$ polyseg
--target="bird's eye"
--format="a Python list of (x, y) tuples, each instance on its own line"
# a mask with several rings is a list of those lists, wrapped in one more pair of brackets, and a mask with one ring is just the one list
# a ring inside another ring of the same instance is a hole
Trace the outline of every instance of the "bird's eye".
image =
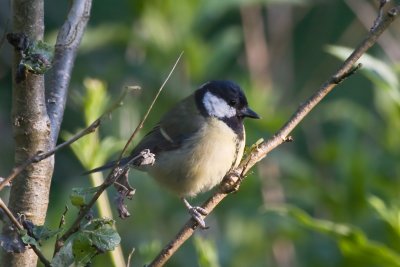
[(229, 101), (229, 105), (231, 106), (235, 106), (237, 103), (238, 102), (234, 99), (233, 99)]

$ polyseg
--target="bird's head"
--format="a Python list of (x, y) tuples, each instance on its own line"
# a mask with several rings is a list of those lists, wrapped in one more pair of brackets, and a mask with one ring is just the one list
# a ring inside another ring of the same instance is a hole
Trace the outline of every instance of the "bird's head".
[(259, 115), (249, 108), (247, 100), (241, 88), (236, 84), (230, 81), (222, 80), (220, 81), (211, 81), (204, 84), (196, 91), (196, 102), (200, 111), (205, 116), (215, 117), (222, 120), (239, 119), (241, 122), (245, 117), (259, 119)]

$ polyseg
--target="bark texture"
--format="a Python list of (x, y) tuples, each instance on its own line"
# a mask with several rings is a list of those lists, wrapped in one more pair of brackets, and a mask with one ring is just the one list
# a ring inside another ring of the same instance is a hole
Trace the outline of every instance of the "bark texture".
[[(17, 166), (39, 151), (47, 151), (51, 148), (50, 135), (50, 122), (46, 110), (45, 100), (44, 79), (43, 75), (27, 74), (26, 79), (19, 83), (15, 83), (15, 75), (20, 59), (19, 53), (15, 53), (13, 65), (13, 102), (12, 115), (13, 131), (15, 142), (15, 165)], [(32, 164), (25, 169), (13, 182), (10, 193), (9, 203), (9, 207), (14, 214), (23, 214), (36, 225), (40, 225), (44, 223), (48, 205), (50, 183), (53, 170), (54, 159), (51, 157), (38, 163)], [(43, 19), (44, 13), (43, 0), (12, 0), (13, 16), (13, 32), (22, 32), (32, 39), (42, 39), (44, 30), (44, 23)], [(3, 266), (36, 266), (37, 262), (37, 255), (30, 249), (23, 253), (6, 254), (3, 260)]]
[(55, 49), (55, 54), (52, 68), (49, 73), (46, 92), (47, 106), (48, 114), (50, 118), (52, 131), (51, 138), (54, 146), (56, 145), (64, 112), (67, 99), (69, 83), (77, 51), (83, 36), (90, 14), (92, 2), (91, 0), (80, 0), (78, 1), (74, 1), (69, 12), (67, 17), (58, 34)]

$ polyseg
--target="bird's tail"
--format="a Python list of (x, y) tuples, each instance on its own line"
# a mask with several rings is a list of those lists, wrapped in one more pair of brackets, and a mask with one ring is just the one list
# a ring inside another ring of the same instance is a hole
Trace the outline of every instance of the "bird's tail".
[[(118, 160), (114, 161), (113, 161), (106, 163), (107, 164), (95, 168), (84, 172), (83, 171), (82, 175), (89, 175), (87, 174), (103, 171), (109, 169), (113, 167), (117, 164)], [(118, 166), (123, 166), (129, 163), (130, 159), (131, 161), (130, 157), (125, 157), (127, 158), (122, 158), (119, 162)]]

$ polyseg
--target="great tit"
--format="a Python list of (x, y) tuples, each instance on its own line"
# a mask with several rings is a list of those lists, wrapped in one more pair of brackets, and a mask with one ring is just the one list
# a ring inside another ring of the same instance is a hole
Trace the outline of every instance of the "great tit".
[[(198, 193), (208, 191), (220, 183), (227, 172), (238, 166), (243, 154), (245, 143), (245, 132), (243, 121), (245, 117), (258, 119), (259, 115), (249, 108), (247, 100), (241, 88), (233, 82), (225, 80), (207, 82), (201, 86), (193, 93), (178, 103), (164, 115), (158, 124), (138, 143), (129, 156), (120, 160), (120, 166), (126, 165), (143, 150), (148, 149), (155, 155), (155, 161), (153, 165), (133, 166), (137, 169), (145, 171), (163, 186), (177, 194), (183, 201), (193, 218), (204, 228), (205, 224), (202, 215), (206, 215), (206, 211), (200, 207), (192, 207), (185, 197), (195, 197)], [(112, 162), (103, 166), (91, 170), (85, 173), (97, 172), (113, 167), (116, 162)]]

